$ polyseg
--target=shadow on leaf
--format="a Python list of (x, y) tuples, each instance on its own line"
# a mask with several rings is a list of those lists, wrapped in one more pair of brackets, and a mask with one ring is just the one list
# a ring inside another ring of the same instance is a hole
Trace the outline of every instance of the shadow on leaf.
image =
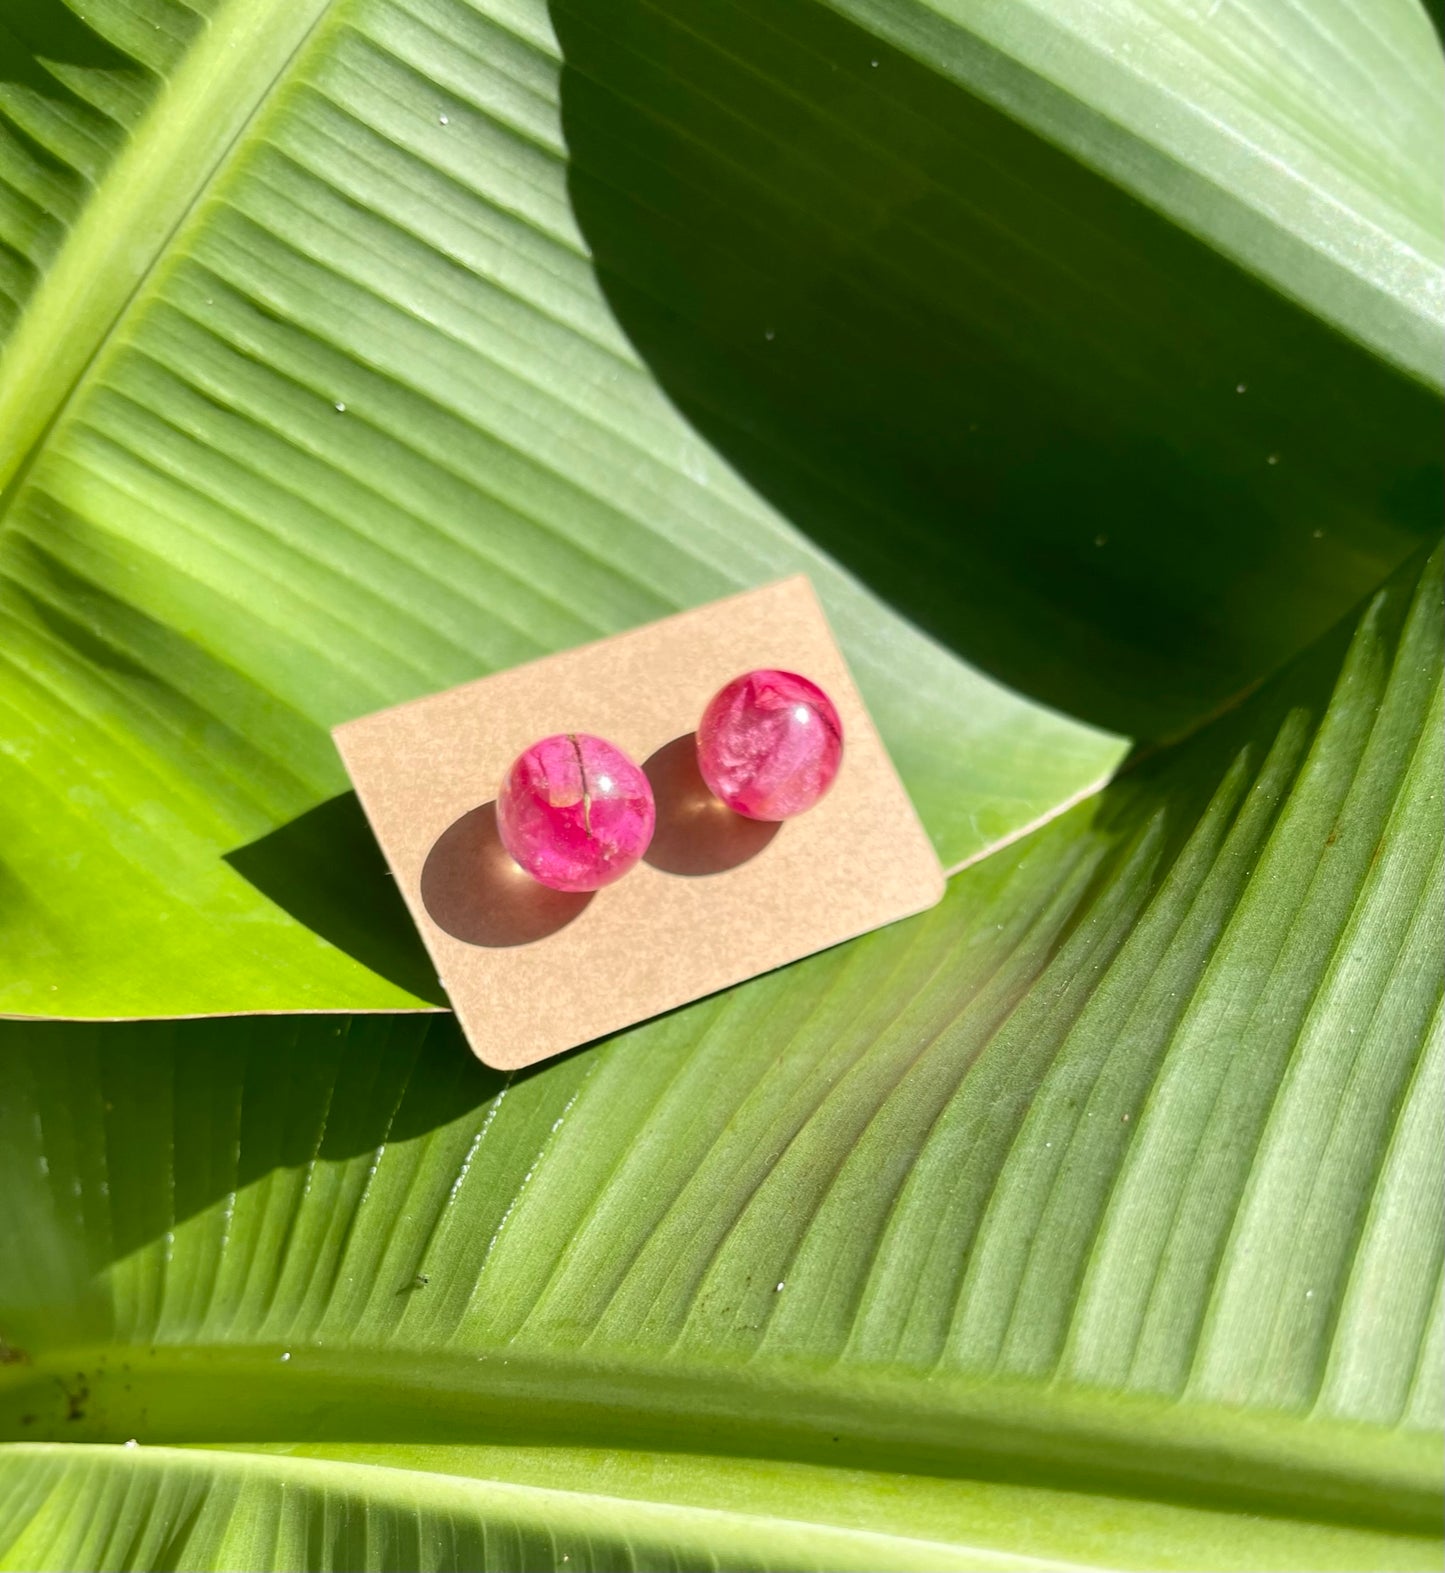
[(944, 643), (1017, 688), (1101, 726), (1144, 739), (1183, 731), (1322, 632), (1407, 555), (1438, 520), (1437, 401), (1019, 124), (826, 9), (796, 0), (689, 1), (664, 9), (638, 1), (552, 0), (565, 63), (561, 85), (571, 198), (611, 307), (650, 369), (692, 425), (791, 521)]
[(355, 795), (349, 792), (326, 801), (256, 841), (226, 854), (225, 861), (260, 891), (307, 928), (392, 983), (431, 1003), (446, 1006), (446, 997)]

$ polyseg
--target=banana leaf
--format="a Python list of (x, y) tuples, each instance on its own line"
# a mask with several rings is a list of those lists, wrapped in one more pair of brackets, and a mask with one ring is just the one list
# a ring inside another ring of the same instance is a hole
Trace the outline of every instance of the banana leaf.
[[(1411, 0), (1074, 5), (972, 0), (477, 0), (10, 0), (0, 22), (0, 770), (0, 1105), (0, 1567), (1438, 1567), (1442, 1460), (1441, 798), (1440, 487), (1442, 69), (1429, 19)], [(326, 738), (335, 721), (799, 569), (811, 573), (953, 882), (939, 909), (510, 1079), (466, 1055), (417, 947)]]

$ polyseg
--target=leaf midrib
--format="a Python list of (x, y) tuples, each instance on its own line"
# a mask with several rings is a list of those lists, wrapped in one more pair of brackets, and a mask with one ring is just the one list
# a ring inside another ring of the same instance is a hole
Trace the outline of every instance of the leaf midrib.
[(324, 26), (341, 9), (335, 0), (228, 0), (196, 42), (104, 176), (33, 295), (0, 362), (0, 533), (27, 478), (76, 396), (98, 368), (130, 313), (172, 256), (174, 243), (234, 159), (240, 144)]
[[(121, 1441), (135, 1435), (156, 1444), (256, 1443), (287, 1436), (311, 1440), (525, 1441), (715, 1453), (957, 1478), (1012, 1478), (1127, 1497), (1223, 1504), (1279, 1516), (1435, 1533), (1440, 1515), (1441, 1437), (1435, 1433), (1337, 1422), (1324, 1416), (1229, 1408), (1020, 1379), (797, 1361), (664, 1360), (640, 1352), (586, 1357), (564, 1350), (531, 1351), (507, 1344), (470, 1352), (201, 1344), (53, 1348), (0, 1368), (0, 1441)], [(84, 1418), (73, 1419), (68, 1395), (84, 1389)]]

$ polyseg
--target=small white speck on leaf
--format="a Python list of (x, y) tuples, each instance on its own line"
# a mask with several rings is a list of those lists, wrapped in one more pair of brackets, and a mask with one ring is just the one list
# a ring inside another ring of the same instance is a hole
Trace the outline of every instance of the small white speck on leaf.
[(1277, 465), (1280, 461), (1280, 456), (1277, 454), (1270, 454), (1267, 458), (1267, 464), (1271, 466)]
[(135, 1448), (139, 1445), (137, 1438), (130, 1438), (125, 1441), (123, 1445), (127, 1448)]
[(1242, 382), (1236, 385), (1235, 392), (1242, 395), (1247, 392), (1247, 385)]
[(775, 336), (775, 329), (769, 328), (764, 331), (764, 339), (770, 342), (774, 340)]
[(873, 58), (870, 62), (870, 67), (877, 69), (879, 65), (879, 60)]
[(291, 1353), (287, 1351), (282, 1353), (279, 1357), (280, 1362), (284, 1363), (290, 1361), (291, 1357)]
[(347, 408), (346, 404), (343, 402), (337, 401), (334, 406), (335, 410), (340, 413), (345, 413)]
[(784, 1281), (779, 1281), (775, 1287), (775, 1293), (780, 1292), (784, 1289), (785, 1285)]
[(449, 124), (449, 117), (444, 113), (439, 115), (438, 119), (440, 124), (444, 126)]

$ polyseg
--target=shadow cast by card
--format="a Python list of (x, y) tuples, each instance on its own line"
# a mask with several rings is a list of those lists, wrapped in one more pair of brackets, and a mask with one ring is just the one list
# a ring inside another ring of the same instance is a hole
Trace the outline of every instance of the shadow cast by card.
[(591, 901), (593, 893), (568, 893), (551, 890), (529, 877), (507, 854), (498, 835), (495, 802), (489, 802), (464, 814), (444, 831), (432, 847), (423, 866), (420, 887), (422, 901), (431, 919), (448, 934), (469, 944), (492, 948), (515, 947), (547, 938), (574, 920)]
[(688, 733), (663, 746), (648, 758), (642, 767), (653, 788), (657, 814), (656, 830), (644, 861), (661, 872), (692, 877), (718, 874), (738, 867), (760, 854), (781, 828), (778, 823), (759, 821), (736, 814), (713, 795), (701, 777), (697, 762), (695, 733)]
[(355, 793), (349, 791), (312, 808), (267, 835), (225, 854), (226, 863), (298, 922), (375, 973), (427, 1002), (444, 1007), (446, 998)]

